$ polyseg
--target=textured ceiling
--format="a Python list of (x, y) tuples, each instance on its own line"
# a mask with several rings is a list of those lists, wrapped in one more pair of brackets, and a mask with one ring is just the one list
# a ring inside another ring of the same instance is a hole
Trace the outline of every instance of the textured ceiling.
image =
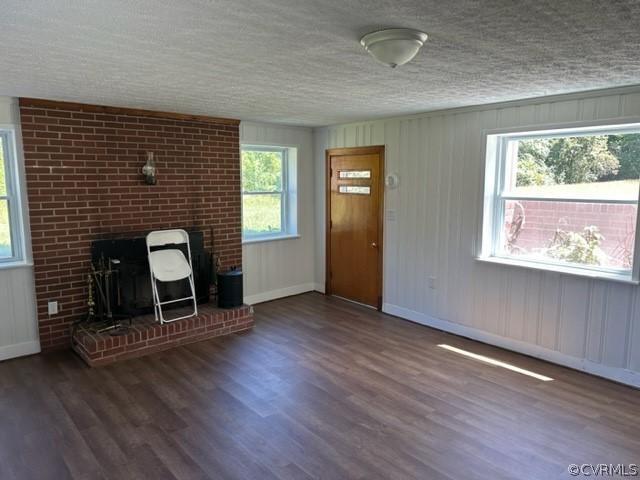
[[(304, 125), (323, 125), (361, 119), (640, 83), (640, 0), (540, 0), (534, 1), (398, 0), (3, 0), (0, 10), (0, 95), (25, 96)], [(412, 27), (428, 32), (430, 39), (414, 61), (394, 71), (378, 64), (359, 46), (358, 39), (366, 32), (387, 27)]]

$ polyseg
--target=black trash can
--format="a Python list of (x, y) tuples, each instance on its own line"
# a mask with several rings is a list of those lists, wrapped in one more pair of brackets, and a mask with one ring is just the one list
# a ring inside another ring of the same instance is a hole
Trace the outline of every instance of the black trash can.
[(217, 277), (218, 289), (218, 307), (223, 308), (232, 308), (240, 306), (243, 304), (243, 282), (242, 271), (237, 269), (232, 269), (226, 272), (218, 273)]

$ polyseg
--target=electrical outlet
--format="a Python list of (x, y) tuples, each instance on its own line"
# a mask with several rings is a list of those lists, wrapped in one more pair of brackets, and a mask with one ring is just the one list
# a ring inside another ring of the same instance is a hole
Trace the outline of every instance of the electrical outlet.
[(48, 313), (49, 315), (53, 315), (58, 314), (58, 302), (56, 301), (49, 301), (48, 304)]
[(436, 289), (436, 277), (430, 276), (428, 279), (428, 287), (431, 289)]

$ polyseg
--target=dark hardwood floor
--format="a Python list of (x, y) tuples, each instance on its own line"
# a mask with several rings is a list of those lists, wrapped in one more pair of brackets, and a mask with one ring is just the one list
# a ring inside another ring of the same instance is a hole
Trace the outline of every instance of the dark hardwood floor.
[[(317, 294), (306, 294), (256, 306), (256, 328), (250, 333), (208, 341), (98, 369), (89, 369), (71, 352), (30, 357), (0, 363), (0, 479), (165, 479), (538, 479), (569, 478), (568, 464), (640, 464), (640, 393), (636, 390), (564, 368), (460, 338)], [(548, 383), (437, 347), (442, 342), (554, 378)]]

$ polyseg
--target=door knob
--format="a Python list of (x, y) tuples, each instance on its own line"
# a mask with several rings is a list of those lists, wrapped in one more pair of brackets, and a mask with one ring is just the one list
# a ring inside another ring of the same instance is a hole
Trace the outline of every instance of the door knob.
[(378, 246), (376, 242), (371, 242), (371, 247), (373, 248), (377, 248)]

